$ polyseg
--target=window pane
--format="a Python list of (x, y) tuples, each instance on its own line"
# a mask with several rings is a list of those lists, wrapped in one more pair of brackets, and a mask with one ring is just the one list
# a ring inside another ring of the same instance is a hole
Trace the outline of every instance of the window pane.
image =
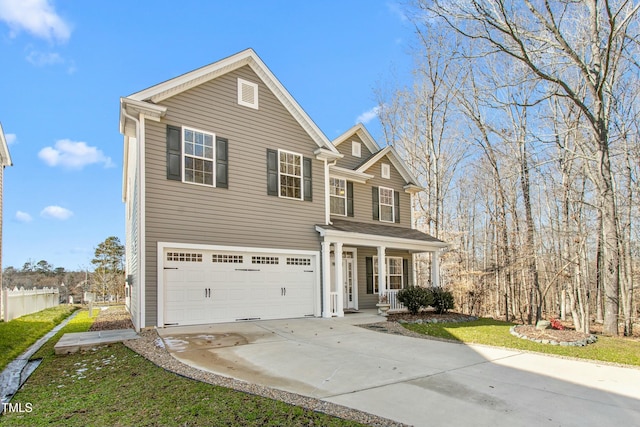
[(394, 220), (393, 215), (393, 207), (391, 206), (387, 206), (381, 205), (380, 208), (380, 219), (384, 221), (388, 221), (390, 222)]
[(402, 276), (389, 276), (388, 279), (388, 283), (389, 289), (401, 289), (402, 287)]
[(204, 134), (202, 133), (198, 132), (196, 133), (195, 134), (195, 140), (196, 144), (201, 145), (203, 144), (204, 136)]
[(193, 142), (194, 140), (194, 135), (193, 131), (189, 130), (185, 130), (185, 142)]
[(201, 145), (195, 145), (195, 150), (194, 154), (197, 156), (198, 156), (202, 157), (204, 153), (203, 152), (203, 146)]
[(213, 139), (211, 135), (207, 134), (205, 134), (204, 141), (206, 147), (213, 147)]
[(334, 196), (331, 196), (330, 201), (331, 205), (331, 211), (329, 211), (333, 214), (344, 215), (346, 214), (345, 209), (345, 199), (343, 198), (338, 197)]
[(212, 159), (213, 157), (213, 148), (211, 147), (205, 147), (204, 153), (204, 157), (209, 158), (207, 159)]

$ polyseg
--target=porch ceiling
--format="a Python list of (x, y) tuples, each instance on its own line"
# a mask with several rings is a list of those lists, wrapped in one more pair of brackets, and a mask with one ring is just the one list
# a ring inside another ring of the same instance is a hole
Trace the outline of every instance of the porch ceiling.
[(316, 225), (316, 229), (326, 240), (340, 242), (348, 244), (357, 244), (367, 246), (383, 246), (391, 248), (405, 249), (418, 252), (436, 251), (448, 247), (448, 244), (428, 234), (418, 230), (381, 224), (373, 224), (337, 219), (333, 219), (331, 224), (325, 225)]

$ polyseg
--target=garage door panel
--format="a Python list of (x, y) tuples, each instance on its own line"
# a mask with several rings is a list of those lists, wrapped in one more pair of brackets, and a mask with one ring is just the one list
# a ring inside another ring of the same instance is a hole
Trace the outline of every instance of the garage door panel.
[[(164, 266), (173, 269), (165, 270), (164, 281), (165, 312), (164, 317), (165, 324), (191, 324), (234, 321), (238, 319), (260, 318), (267, 319), (297, 317), (313, 315), (316, 280), (314, 272), (315, 256), (291, 254), (210, 251), (166, 250)], [(173, 253), (173, 258), (168, 260), (169, 252)]]

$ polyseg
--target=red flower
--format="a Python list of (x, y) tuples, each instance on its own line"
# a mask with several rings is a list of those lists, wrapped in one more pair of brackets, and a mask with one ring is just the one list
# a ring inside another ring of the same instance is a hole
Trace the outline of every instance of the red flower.
[(564, 327), (560, 321), (560, 320), (551, 318), (553, 319), (550, 319), (551, 327), (552, 329), (559, 330), (564, 330)]

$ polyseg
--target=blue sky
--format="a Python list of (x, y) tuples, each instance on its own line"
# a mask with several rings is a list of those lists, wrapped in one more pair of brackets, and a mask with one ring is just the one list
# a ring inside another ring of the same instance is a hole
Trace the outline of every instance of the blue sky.
[(168, 0), (117, 0), (102, 2), (67, 0), (0, 0), (0, 44), (2, 63), (0, 74), (0, 120), (5, 132), (14, 166), (5, 169), (4, 204), (3, 265), (21, 268), (26, 261), (46, 260), (55, 266), (73, 270), (89, 267), (95, 247), (108, 236), (117, 235), (124, 244), (124, 206), (121, 201), (122, 139), (118, 129), (119, 98), (252, 47), (271, 70), (331, 140), (359, 121), (365, 121), (373, 136), (383, 143), (375, 114), (371, 114), (376, 102), (374, 90), (383, 83), (392, 84), (412, 66), (409, 48), (413, 35), (411, 25), (402, 17), (400, 5), (388, 0), (257, 1), (239, 0), (182, 1)]

